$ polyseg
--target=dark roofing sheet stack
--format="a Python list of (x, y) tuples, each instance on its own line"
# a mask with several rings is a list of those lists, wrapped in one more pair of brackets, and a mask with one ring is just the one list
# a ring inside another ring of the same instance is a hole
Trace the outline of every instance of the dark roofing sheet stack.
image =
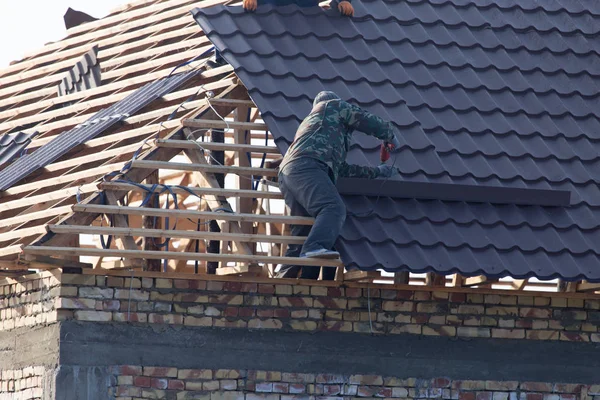
[[(220, 6), (193, 10), (197, 21), (239, 76), (262, 113), (282, 151), (286, 151), (302, 118), (308, 113), (313, 96), (322, 89), (332, 90), (350, 101), (394, 122), (401, 133), (402, 150), (396, 161), (404, 180), (512, 187), (570, 190), (572, 204), (569, 208), (482, 204), (344, 196), (350, 212), (363, 217), (349, 215), (338, 244), (347, 265), (370, 269), (452, 272), (473, 275), (554, 278), (600, 280), (600, 105), (600, 2), (556, 1), (383, 0), (364, 0), (356, 3), (353, 20), (315, 8), (262, 6), (256, 13), (245, 13), (241, 8)], [(357, 133), (347, 162), (374, 165), (378, 163), (378, 140)]]
[(31, 141), (39, 132), (34, 132), (30, 134), (22, 132), (19, 132), (15, 134), (6, 134), (0, 137), (0, 167), (10, 162), (15, 158), (24, 154), (24, 151)]

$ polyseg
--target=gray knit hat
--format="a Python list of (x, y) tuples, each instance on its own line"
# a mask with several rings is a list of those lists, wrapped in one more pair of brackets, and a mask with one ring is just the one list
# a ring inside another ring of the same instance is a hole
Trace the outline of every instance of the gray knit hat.
[(318, 93), (313, 102), (313, 107), (317, 105), (318, 103), (329, 100), (340, 99), (338, 95), (331, 91), (322, 91)]

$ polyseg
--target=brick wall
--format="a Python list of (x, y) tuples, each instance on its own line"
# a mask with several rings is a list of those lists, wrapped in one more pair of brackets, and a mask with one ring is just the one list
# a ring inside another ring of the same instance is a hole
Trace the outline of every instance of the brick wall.
[(45, 367), (28, 367), (23, 369), (11, 370), (0, 370), (0, 400), (14, 400), (37, 399), (41, 399), (43, 394)]
[(214, 400), (307, 400), (311, 399), (332, 400), (353, 398), (424, 399), (475, 400), (600, 400), (600, 385), (587, 385), (572, 383), (518, 382), (516, 381), (453, 381), (444, 377), (429, 379), (400, 379), (393, 377), (370, 375), (349, 375), (288, 373), (280, 371), (185, 369), (167, 367), (129, 366), (116, 366), (112, 368), (114, 386), (112, 390), (117, 400), (146, 399), (175, 399), (180, 400), (191, 399)]
[(62, 284), (61, 295), (55, 303), (59, 319), (72, 319), (90, 321), (127, 321), (141, 323), (297, 331), (333, 331), (386, 334), (415, 334), (460, 337), (473, 337), (600, 342), (600, 297), (562, 297), (558, 294), (501, 294), (465, 293), (419, 289), (409, 290), (395, 290), (383, 285), (350, 284), (346, 287), (317, 285), (313, 286), (269, 283), (225, 282), (210, 280), (151, 278), (132, 278), (83, 275), (65, 275), (61, 278)]
[(67, 295), (76, 295), (76, 289), (61, 289), (60, 282), (52, 273), (45, 272), (29, 276), (17, 280), (13, 279), (4, 279), (0, 280), (0, 331), (6, 331), (25, 326), (32, 326), (55, 322), (57, 319), (57, 313), (54, 307), (55, 299), (62, 294)]

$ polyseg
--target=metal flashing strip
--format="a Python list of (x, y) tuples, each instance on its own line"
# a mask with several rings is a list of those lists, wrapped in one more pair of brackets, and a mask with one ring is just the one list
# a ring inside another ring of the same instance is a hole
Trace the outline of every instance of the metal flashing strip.
[(0, 172), (0, 190), (6, 190), (38, 169), (47, 165), (64, 155), (73, 148), (94, 138), (112, 126), (134, 114), (152, 102), (175, 89), (200, 72), (195, 70), (174, 75), (147, 84), (122, 100), (105, 109), (101, 110), (85, 122), (67, 131), (60, 134), (54, 139), (31, 154), (21, 158), (5, 169)]
[(563, 190), (549, 190), (522, 188), (516, 188), (480, 185), (447, 184), (443, 183), (417, 182), (391, 180), (384, 182), (380, 179), (340, 178), (337, 184), (338, 191), (343, 195), (377, 196), (395, 198), (409, 198), (423, 200), (458, 201), (470, 203), (479, 203), (548, 206), (565, 207), (570, 205), (571, 192)]

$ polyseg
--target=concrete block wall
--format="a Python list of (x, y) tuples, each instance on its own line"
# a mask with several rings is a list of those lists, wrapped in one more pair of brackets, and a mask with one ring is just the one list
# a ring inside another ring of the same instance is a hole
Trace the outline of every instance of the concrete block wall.
[(149, 399), (249, 400), (331, 400), (376, 398), (395, 399), (494, 400), (600, 400), (600, 385), (588, 385), (573, 383), (479, 380), (454, 380), (447, 377), (424, 379), (374, 375), (346, 375), (327, 373), (292, 373), (283, 371), (210, 369), (181, 369), (165, 366), (122, 365), (111, 368), (115, 384), (110, 390), (117, 400)]

